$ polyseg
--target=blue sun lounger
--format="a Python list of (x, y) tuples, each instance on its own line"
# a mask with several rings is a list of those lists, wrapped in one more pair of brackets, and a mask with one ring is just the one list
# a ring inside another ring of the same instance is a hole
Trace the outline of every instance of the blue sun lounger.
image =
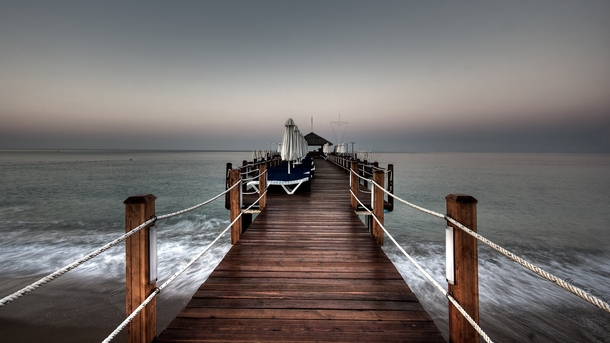
[[(290, 173), (289, 175), (287, 165), (284, 165), (276, 167), (267, 168), (267, 186), (281, 186), (287, 194), (292, 195), (303, 185), (305, 185), (305, 191), (310, 191), (310, 181), (312, 177), (313, 163), (309, 164), (301, 164), (290, 169)], [(258, 186), (260, 182), (256, 181), (247, 182), (248, 187), (253, 187), (258, 193), (259, 191)]]

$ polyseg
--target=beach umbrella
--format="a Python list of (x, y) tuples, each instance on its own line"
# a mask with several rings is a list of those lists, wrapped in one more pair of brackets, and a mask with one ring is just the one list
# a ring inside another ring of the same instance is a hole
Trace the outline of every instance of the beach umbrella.
[(291, 117), (285, 123), (285, 129), (284, 136), (282, 142), (281, 156), (282, 160), (289, 162), (288, 165), (288, 173), (290, 173), (290, 162), (298, 160), (301, 156), (301, 152), (297, 146), (300, 132), (297, 134), (298, 127), (295, 124)]
[(309, 151), (308, 145), (307, 141), (303, 135), (301, 133), (302, 149), (302, 158), (305, 158), (307, 155)]
[(297, 160), (301, 160), (302, 158), (306, 156), (307, 153), (305, 152), (307, 148), (307, 144), (304, 138), (304, 137), (298, 128), (298, 126), (296, 126), (295, 133), (295, 143), (297, 154)]

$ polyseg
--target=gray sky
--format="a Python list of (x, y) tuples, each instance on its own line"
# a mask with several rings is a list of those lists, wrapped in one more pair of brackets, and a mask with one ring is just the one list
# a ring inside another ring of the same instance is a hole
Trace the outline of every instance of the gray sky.
[[(610, 152), (610, 1), (604, 1), (238, 1), (0, 1), (0, 149), (42, 148), (131, 149), (268, 149), (282, 138), (284, 121), (291, 116), (304, 133), (310, 132), (314, 116), (314, 132), (332, 141), (356, 142), (356, 149), (379, 151), (471, 151)], [(339, 118), (350, 125), (333, 126)]]

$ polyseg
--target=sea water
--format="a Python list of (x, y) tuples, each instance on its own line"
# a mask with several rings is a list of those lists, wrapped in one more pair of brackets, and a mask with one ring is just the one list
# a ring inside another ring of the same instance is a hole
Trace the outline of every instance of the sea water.
[[(124, 200), (131, 195), (152, 193), (156, 196), (156, 213), (161, 215), (195, 205), (224, 191), (226, 162), (238, 164), (252, 155), (248, 152), (86, 151), (2, 151), (0, 157), (0, 297), (7, 295), (94, 250), (122, 234), (124, 230)], [(610, 190), (610, 155), (510, 154), (372, 154), (384, 168), (389, 162), (395, 165), (395, 192), (400, 198), (444, 214), (446, 194), (465, 193), (477, 198), (478, 232), (542, 268), (581, 287), (606, 301), (610, 300), (610, 231), (606, 228), (610, 222), (608, 194)], [(479, 242), (480, 324), (496, 342), (610, 342), (609, 314), (544, 280)], [(0, 320), (21, 322), (26, 329), (39, 330), (44, 327), (102, 327), (108, 334), (124, 319), (124, 245), (119, 244), (91, 261), (16, 301), (0, 308)], [(185, 215), (158, 222), (160, 284), (209, 244), (229, 224), (223, 198)], [(441, 284), (445, 284), (444, 221), (421, 213), (396, 202), (394, 212), (386, 214), (386, 226), (403, 247)], [(159, 329), (165, 327), (219, 262), (231, 245), (227, 236), (158, 296)], [(386, 239), (385, 250), (445, 335), (447, 330), (447, 300), (430, 285)], [(84, 337), (98, 343), (106, 335)]]
[[(389, 162), (395, 165), (396, 195), (412, 203), (440, 213), (446, 213), (445, 196), (452, 193), (469, 194), (477, 199), (478, 233), (549, 272), (572, 283), (607, 302), (610, 298), (610, 216), (608, 195), (610, 191), (610, 155), (516, 154), (373, 154), (383, 167)], [(480, 324), (495, 342), (610, 342), (610, 314), (586, 302), (538, 276), (479, 241)], [(445, 285), (445, 221), (425, 214), (395, 201), (395, 211), (386, 216), (386, 225), (397, 240), (440, 284)], [(447, 301), (386, 239), (386, 251), (442, 331), (447, 332)]]

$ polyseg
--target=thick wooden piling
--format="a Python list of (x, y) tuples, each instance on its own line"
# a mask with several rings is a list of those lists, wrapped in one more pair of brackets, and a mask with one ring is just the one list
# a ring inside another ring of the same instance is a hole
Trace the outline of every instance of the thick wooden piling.
[[(156, 286), (156, 282), (149, 282), (150, 264), (149, 227), (143, 229), (126, 239), (126, 315), (129, 316), (152, 292)], [(126, 330), (128, 343), (151, 343), (156, 335), (156, 297), (129, 323)], [(155, 215), (155, 196), (151, 194), (132, 196), (125, 200), (125, 228), (128, 233)]]
[[(242, 223), (241, 216), (239, 219), (238, 217), (241, 212), (241, 187), (237, 186), (230, 190), (230, 218), (231, 222), (235, 221), (231, 228), (231, 244), (235, 244), (239, 239), (242, 232)], [(236, 184), (240, 182), (240, 169), (232, 169), (230, 172), (230, 183), (231, 187)]]
[[(454, 271), (455, 283), (448, 285), (448, 291), (475, 321), (479, 324), (478, 265), (477, 242), (475, 238), (448, 222), (447, 225), (453, 226), (454, 240)], [(475, 232), (477, 231), (477, 219), (476, 208), (477, 200), (471, 196), (460, 194), (451, 194), (446, 196), (447, 215)], [(450, 342), (469, 343), (479, 343), (479, 335), (472, 326), (453, 305), (449, 302), (449, 334)]]

